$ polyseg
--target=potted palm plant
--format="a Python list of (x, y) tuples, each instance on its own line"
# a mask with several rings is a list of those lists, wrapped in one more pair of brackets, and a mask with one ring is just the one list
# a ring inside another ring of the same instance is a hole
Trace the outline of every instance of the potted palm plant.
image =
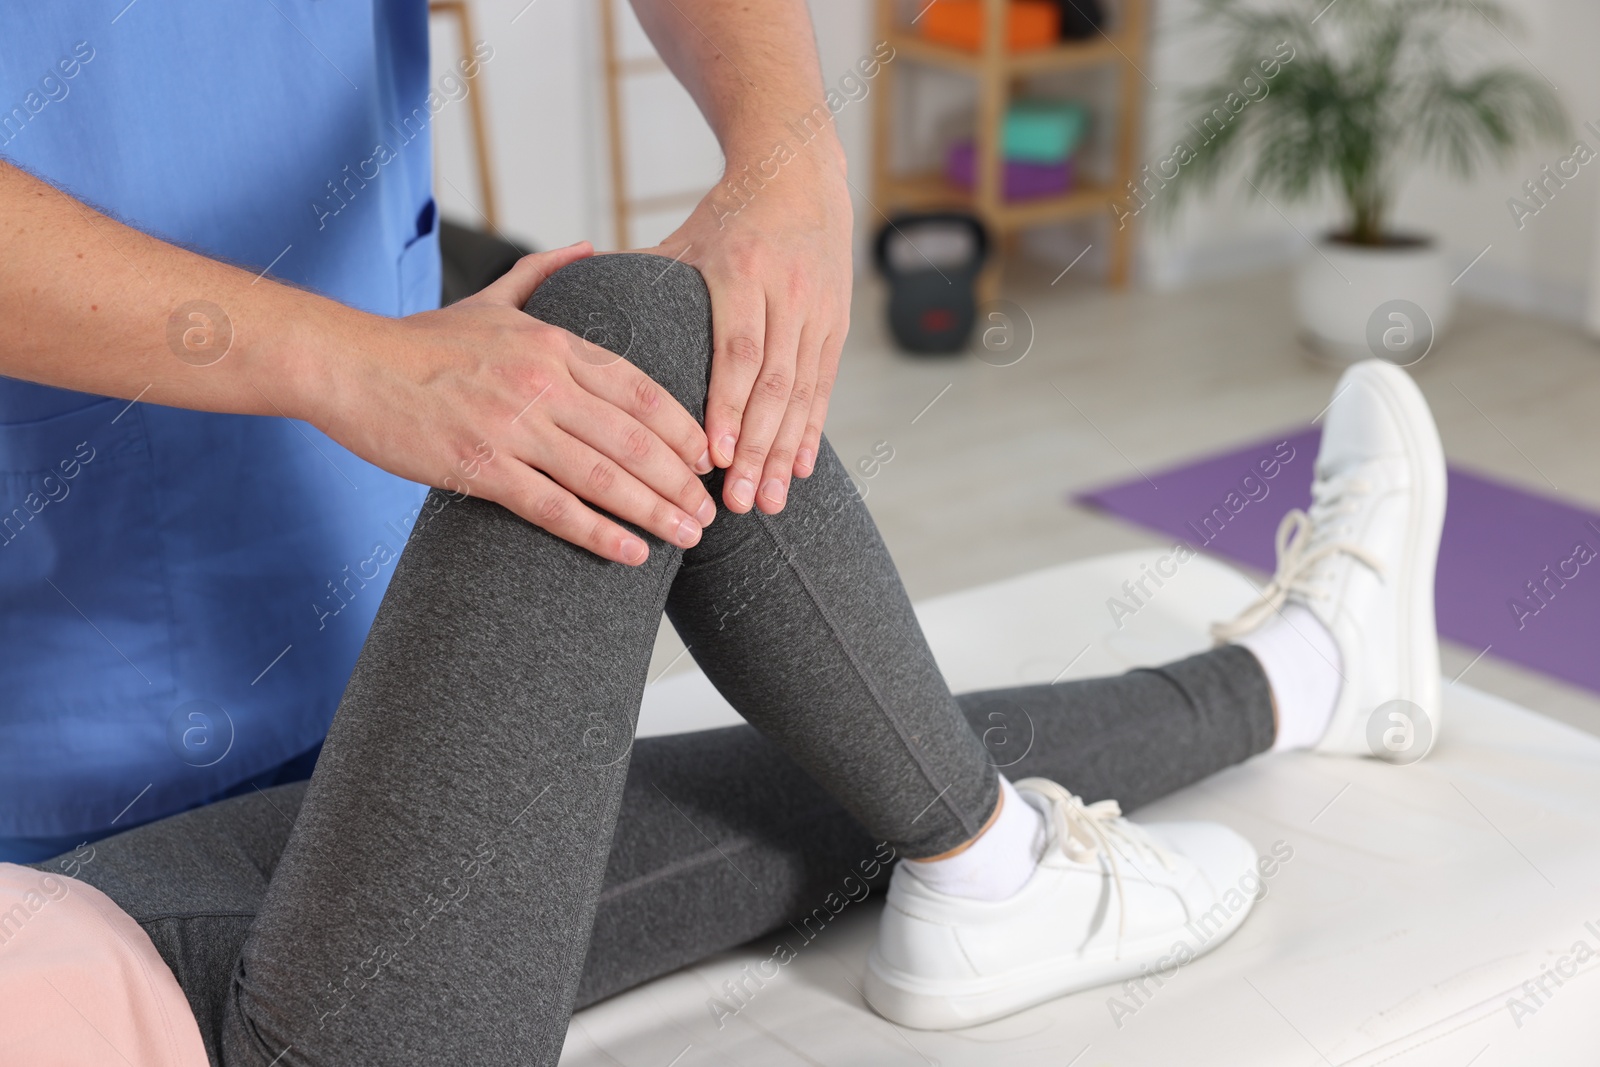
[(1223, 72), (1191, 93), (1185, 132), (1192, 150), (1172, 173), (1170, 204), (1215, 182), (1231, 168), (1242, 171), (1250, 188), (1277, 207), (1334, 193), (1344, 214), (1301, 263), (1294, 292), (1304, 334), (1314, 353), (1341, 360), (1373, 355), (1373, 324), (1387, 306), (1410, 303), (1426, 314), (1431, 335), (1443, 330), (1453, 310), (1448, 266), (1435, 239), (1397, 228), (1391, 214), (1400, 182), (1409, 166), (1430, 161), (1467, 180), (1485, 163), (1505, 161), (1531, 140), (1561, 137), (1569, 127), (1561, 103), (1537, 74), (1524, 66), (1476, 61), (1469, 36), (1511, 29), (1507, 13), (1491, 0), (1280, 0), (1268, 6), (1246, 0), (1199, 0), (1198, 21), (1216, 35)]

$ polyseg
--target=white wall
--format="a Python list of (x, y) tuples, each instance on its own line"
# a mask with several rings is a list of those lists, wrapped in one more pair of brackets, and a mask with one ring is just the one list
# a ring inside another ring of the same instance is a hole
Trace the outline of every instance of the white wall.
[[(476, 84), (488, 110), (503, 231), (546, 249), (589, 238), (602, 247), (613, 247), (604, 86), (600, 73), (600, 24), (597, 0), (473, 0), (474, 34), (495, 48)], [(625, 99), (630, 186), (636, 197), (708, 189), (720, 175), (721, 153), (690, 98), (668, 73), (628, 78)], [(439, 179), (436, 183), (441, 208), (454, 218), (478, 219), (476, 173), (471, 161), (467, 108), (451, 105), (437, 119)], [(822, 0), (814, 11), (825, 76), (834, 80), (870, 49), (871, 5), (849, 0)], [(866, 160), (869, 110), (855, 106), (841, 115), (839, 129), (852, 160)], [(435, 19), (432, 62), (437, 74), (445, 72), (462, 48), (450, 20)], [(632, 244), (645, 245), (665, 236), (687, 213), (688, 207), (640, 220)], [(618, 1), (624, 55), (650, 55), (651, 49), (625, 0)]]
[[(605, 248), (612, 244), (596, 0), (475, 0), (476, 34), (496, 49), (478, 81), (489, 111), (504, 230), (546, 248), (589, 237)], [(1595, 281), (1600, 232), (1600, 161), (1590, 166), (1519, 232), (1505, 205), (1523, 182), (1566, 152), (1542, 146), (1505, 171), (1490, 171), (1466, 187), (1438, 174), (1418, 172), (1407, 182), (1396, 213), (1399, 224), (1436, 233), (1462, 268), (1487, 246), (1494, 246), (1459, 283), (1468, 294), (1578, 320)], [(1173, 287), (1212, 276), (1283, 263), (1307, 251), (1295, 228), (1312, 236), (1335, 220), (1333, 205), (1286, 209), (1289, 222), (1239, 184), (1192, 204), (1167, 226), (1144, 226), (1138, 267), (1147, 284)], [(668, 75), (637, 79), (627, 100), (630, 169), (637, 195), (708, 186), (718, 175), (721, 155), (690, 100)], [(1600, 35), (1600, 5), (1590, 0), (1505, 0), (1526, 24), (1519, 55), (1485, 26), (1485, 40), (1509, 62), (1526, 62), (1554, 82), (1577, 125), (1600, 118), (1600, 68), (1592, 54)], [(1148, 76), (1157, 88), (1147, 92), (1146, 159), (1158, 159), (1170, 145), (1170, 113), (1184, 86), (1204, 76), (1204, 63), (1181, 28), (1191, 0), (1157, 0)], [(872, 4), (864, 0), (811, 0), (825, 80), (832, 84), (872, 49)], [(440, 203), (448, 214), (472, 218), (476, 187), (464, 136), (467, 109), (452, 105), (439, 116)], [(858, 188), (867, 190), (870, 106), (847, 107), (838, 122)], [(914, 85), (924, 128), (960, 106), (960, 87), (936, 77), (919, 77)], [(649, 244), (669, 231), (686, 210), (643, 220), (633, 244)], [(435, 67), (443, 71), (460, 46), (451, 34), (435, 32)], [(1038, 244), (1070, 257), (1094, 232), (1079, 229), (1057, 241)], [(623, 4), (627, 49), (646, 53), (649, 47)], [(855, 208), (864, 234), (875, 231), (880, 219), (860, 195)], [(1600, 138), (1580, 128), (1579, 134), (1600, 152)]]

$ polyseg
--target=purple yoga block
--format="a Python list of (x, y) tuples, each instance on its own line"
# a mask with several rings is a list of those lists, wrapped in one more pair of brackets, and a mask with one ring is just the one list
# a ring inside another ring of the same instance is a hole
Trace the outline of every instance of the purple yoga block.
[[(1057, 195), (1067, 192), (1072, 187), (1074, 174), (1073, 161), (1070, 157), (1062, 162), (1050, 164), (1009, 160), (1004, 163), (1003, 194), (1007, 201), (1024, 200)], [(970, 190), (975, 186), (975, 153), (973, 141), (963, 140), (952, 145), (947, 153), (945, 175), (951, 183)]]

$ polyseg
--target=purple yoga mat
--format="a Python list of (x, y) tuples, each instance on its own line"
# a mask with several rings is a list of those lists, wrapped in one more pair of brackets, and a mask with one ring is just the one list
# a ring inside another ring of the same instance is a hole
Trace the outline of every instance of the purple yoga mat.
[[(1436, 579), (1436, 608), (1441, 636), (1600, 693), (1600, 514), (1478, 475), (1450, 468), (1447, 512)], [(1275, 568), (1274, 535), (1281, 516), (1291, 507), (1307, 507), (1320, 429), (1287, 433), (1220, 455), (1080, 495), (1078, 500), (1211, 552), (1270, 573)]]
[[(1010, 160), (1004, 162), (1002, 180), (1004, 200), (1019, 201), (1065, 193), (1072, 186), (1074, 173), (1073, 159), (1069, 158), (1055, 164)], [(968, 189), (976, 185), (976, 162), (973, 141), (963, 140), (953, 144), (947, 153), (945, 173), (950, 183)]]

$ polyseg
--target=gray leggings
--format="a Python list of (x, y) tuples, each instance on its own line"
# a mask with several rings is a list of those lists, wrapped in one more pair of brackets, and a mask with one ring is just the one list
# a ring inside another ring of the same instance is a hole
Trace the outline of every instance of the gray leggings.
[[(147, 930), (191, 1001), (213, 1062), (231, 1067), (313, 1064), (556, 1064), (572, 1009), (786, 925), (885, 876), (889, 858), (938, 854), (973, 836), (996, 805), (998, 776), (1047, 775), (1092, 798), (1115, 795), (1131, 808), (1266, 749), (1274, 721), (1266, 680), (1249, 652), (1231, 647), (1119, 678), (950, 696), (886, 552), (838, 459), (824, 443), (815, 475), (795, 484), (780, 516), (721, 514), (687, 553), (652, 538), (648, 563), (635, 569), (604, 562), (483, 501), (432, 495), (405, 550), (342, 700), (312, 780), (195, 810), (100, 842), (78, 875), (106, 892)], [(709, 374), (710, 302), (696, 271), (650, 255), (613, 255), (577, 262), (545, 282), (526, 310), (625, 354), (700, 417)], [(707, 675), (751, 726), (632, 741), (654, 637), (663, 609)]]

